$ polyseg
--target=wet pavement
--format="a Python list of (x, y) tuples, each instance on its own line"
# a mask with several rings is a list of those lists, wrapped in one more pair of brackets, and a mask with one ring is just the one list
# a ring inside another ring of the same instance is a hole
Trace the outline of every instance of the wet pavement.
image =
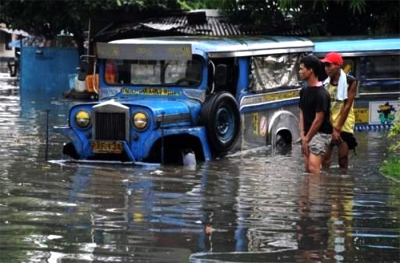
[[(75, 102), (44, 94), (21, 94), (17, 92), (0, 92), (0, 253), (0, 262), (233, 262), (400, 262), (400, 185), (379, 175), (379, 165), (385, 157), (387, 146), (386, 133), (360, 132), (356, 134), (359, 144), (357, 155), (351, 154), (351, 166), (347, 174), (341, 174), (336, 165), (323, 176), (311, 176), (304, 173), (299, 146), (284, 154), (271, 152), (268, 148), (235, 155), (205, 163), (199, 163), (195, 169), (176, 166), (142, 167), (66, 163), (62, 161), (61, 149), (64, 138), (49, 131), (46, 147), (46, 127), (65, 124), (68, 108)], [(45, 162), (46, 152), (50, 162)]]

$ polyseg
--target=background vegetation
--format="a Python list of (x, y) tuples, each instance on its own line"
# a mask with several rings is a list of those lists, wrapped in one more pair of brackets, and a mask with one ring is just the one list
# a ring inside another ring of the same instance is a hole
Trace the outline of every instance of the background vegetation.
[(400, 112), (397, 112), (395, 121), (389, 132), (388, 137), (388, 138), (394, 142), (389, 148), (389, 156), (388, 160), (383, 163), (380, 170), (384, 174), (395, 179), (400, 180)]
[(62, 30), (72, 33), (79, 49), (83, 49), (83, 44), (90, 19), (138, 21), (152, 17), (156, 17), (171, 11), (210, 8), (222, 10), (231, 21), (244, 27), (262, 28), (271, 34), (280, 34), (284, 32), (311, 36), (328, 35), (342, 35), (400, 34), (400, 2), (396, 0), (375, 1), (371, 0), (97, 0), (2, 0), (0, 6), (0, 22), (4, 22), (13, 29), (20, 29), (36, 36), (42, 36), (48, 40), (54, 39)]

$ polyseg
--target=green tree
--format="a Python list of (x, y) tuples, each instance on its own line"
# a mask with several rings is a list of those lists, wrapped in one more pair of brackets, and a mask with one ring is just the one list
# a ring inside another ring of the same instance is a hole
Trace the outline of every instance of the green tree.
[(143, 19), (157, 16), (172, 10), (182, 10), (212, 8), (223, 10), (232, 21), (250, 29), (261, 29), (268, 34), (280, 34), (291, 32), (302, 34), (307, 31), (309, 35), (347, 35), (400, 33), (399, 17), (400, 13), (400, 6), (398, 0), (375, 1), (363, 0), (229, 0), (100, 0), (96, 1), (92, 0), (2, 0), (0, 6), (0, 20), (13, 29), (21, 29), (31, 34), (44, 37), (48, 40), (53, 40), (63, 30), (72, 33), (81, 53), (83, 52), (84, 34), (91, 19), (116, 20), (134, 22)]
[(249, 0), (224, 0), (220, 2), (220, 8), (224, 10), (234, 21), (242, 21), (245, 23), (251, 23), (255, 26), (277, 34), (284, 32), (307, 32), (311, 35), (350, 35), (373, 34), (399, 34), (400, 30), (400, 6), (398, 0), (388, 0), (386, 1), (370, 0), (269, 0), (259, 1)]
[(82, 55), (85, 36), (84, 33), (88, 28), (88, 24), (91, 18), (107, 18), (111, 19), (115, 18), (129, 20), (139, 19), (147, 16), (156, 14), (169, 10), (182, 9), (183, 3), (178, 0), (103, 0), (99, 1), (85, 0), (80, 1), (66, 0), (32, 0), (28, 1), (24, 0), (2, 0), (0, 6), (0, 20), (11, 28), (16, 29), (21, 29), (35, 36), (42, 36), (47, 40), (54, 40), (59, 33), (63, 30), (73, 34), (74, 39)]
[[(388, 134), (388, 138), (394, 142), (389, 148), (388, 159), (382, 164), (380, 169), (382, 173), (390, 177), (400, 180), (400, 112), (397, 112), (395, 120)], [(400, 99), (398, 102), (400, 106)]]

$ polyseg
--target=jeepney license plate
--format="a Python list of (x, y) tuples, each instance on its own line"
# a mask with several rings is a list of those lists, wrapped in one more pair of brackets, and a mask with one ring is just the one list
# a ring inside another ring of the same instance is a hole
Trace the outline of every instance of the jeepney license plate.
[(91, 144), (91, 148), (94, 153), (111, 153), (118, 154), (122, 153), (123, 149), (123, 147), (122, 142), (114, 141), (92, 141)]

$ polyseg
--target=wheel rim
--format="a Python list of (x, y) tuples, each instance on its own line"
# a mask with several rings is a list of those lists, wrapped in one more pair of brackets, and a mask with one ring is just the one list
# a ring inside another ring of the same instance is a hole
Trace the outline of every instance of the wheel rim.
[(229, 108), (224, 107), (217, 110), (216, 122), (217, 134), (221, 141), (223, 142), (227, 142), (231, 138), (232, 138), (234, 131), (234, 116), (232, 110)]

